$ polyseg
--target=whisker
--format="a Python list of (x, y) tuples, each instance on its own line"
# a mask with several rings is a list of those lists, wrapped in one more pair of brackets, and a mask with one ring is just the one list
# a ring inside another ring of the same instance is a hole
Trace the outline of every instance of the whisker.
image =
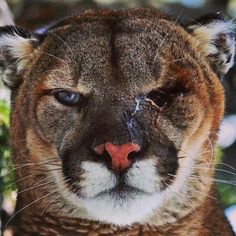
[(209, 164), (209, 168), (211, 166), (213, 161), (214, 155), (214, 148), (211, 141), (209, 137), (207, 139), (209, 142), (211, 152)]
[[(183, 8), (180, 13), (176, 19), (170, 27), (170, 29), (166, 34), (159, 45), (159, 48), (163, 47), (162, 46), (166, 41), (166, 39), (172, 30), (173, 28), (174, 27), (181, 16), (183, 12)], [(157, 52), (154, 58), (154, 62), (155, 62), (157, 58), (158, 52)]]
[(191, 186), (187, 186), (186, 188), (196, 192), (203, 195), (212, 199), (217, 200), (216, 198), (212, 196), (202, 192), (190, 187)]
[(52, 161), (52, 162), (45, 161), (43, 162), (27, 163), (23, 164), (13, 165), (1, 165), (1, 167), (15, 167), (7, 170), (9, 172), (14, 172), (19, 169), (26, 167), (30, 167), (35, 166), (37, 167), (38, 165), (42, 166), (43, 165), (48, 165), (61, 166), (60, 164)]
[[(50, 201), (42, 211), (40, 214), (41, 215), (45, 212), (48, 207), (59, 198), (61, 197), (60, 194), (59, 195), (54, 198), (54, 199)], [(69, 179), (68, 179), (64, 181), (62, 182), (65, 183), (69, 181)], [(73, 187), (71, 186), (69, 186), (68, 189), (68, 191)]]
[(218, 179), (204, 176), (199, 177), (199, 176), (190, 175), (189, 177), (195, 179), (201, 180), (205, 180), (211, 182), (212, 182), (212, 181), (221, 183), (226, 184), (233, 185), (231, 186), (236, 186), (236, 181), (230, 181), (222, 179)]
[[(73, 187), (75, 184), (76, 183), (80, 181), (78, 180), (76, 181), (70, 185), (71, 189), (73, 189)], [(60, 212), (63, 208), (65, 206), (62, 207), (58, 210), (57, 215), (58, 216)], [(69, 194), (70, 192), (69, 193), (69, 188), (67, 188), (67, 191), (63, 194)], [(68, 205), (68, 202), (65, 202), (66, 206)], [(77, 192), (78, 194), (78, 191)]]
[(207, 169), (207, 170), (210, 169), (217, 171), (223, 172), (229, 174), (234, 175), (232, 176), (236, 176), (236, 173), (226, 170), (212, 167), (208, 167), (207, 165), (207, 167), (203, 166), (198, 166), (196, 167), (204, 170)]
[[(219, 171), (230, 174), (234, 176), (236, 176), (236, 172), (229, 171), (224, 169), (216, 168), (213, 166), (214, 167), (209, 167), (209, 165), (207, 164), (197, 164), (194, 166), (198, 169), (200, 169), (207, 170), (205, 169), (209, 170), (208, 169), (212, 170)], [(184, 168), (188, 169), (188, 167), (182, 167), (180, 168)]]
[(17, 184), (19, 182), (27, 178), (34, 176), (36, 174), (31, 174), (29, 175), (28, 175), (18, 179), (9, 185), (9, 186), (13, 186)]
[(44, 52), (39, 52), (39, 53), (47, 55), (52, 57), (60, 61), (64, 64), (65, 64), (70, 67), (71, 67), (66, 61), (52, 54)]
[(228, 164), (221, 162), (223, 163), (217, 163), (217, 165), (223, 165), (228, 167), (234, 171), (236, 171), (236, 168), (235, 168), (232, 166)]
[(46, 172), (47, 173), (51, 171), (55, 171), (62, 170), (62, 168), (46, 169), (38, 168), (36, 169), (39, 170), (43, 172), (43, 173)]
[(37, 186), (33, 186), (29, 188), (24, 189), (20, 191), (18, 191), (18, 194), (20, 194), (30, 190), (35, 189), (42, 186), (46, 185), (50, 183), (53, 183), (53, 180), (51, 180), (47, 182), (42, 183), (43, 181), (45, 181), (47, 179), (51, 178), (51, 176), (48, 177), (38, 182), (39, 183), (40, 183), (42, 184), (35, 185)]
[(198, 218), (199, 216), (195, 208), (193, 208), (190, 202), (191, 201), (187, 201), (182, 192), (181, 194), (178, 190), (178, 192), (172, 190), (170, 185), (168, 183), (167, 186), (169, 188), (169, 192), (170, 191), (175, 194), (179, 195), (181, 198), (179, 198), (175, 195), (177, 199), (181, 202), (183, 202), (184, 199), (184, 202), (188, 204), (189, 207), (193, 209), (193, 210), (197, 216)]
[(27, 204), (27, 205), (23, 207), (11, 216), (9, 220), (8, 220), (4, 226), (4, 229), (6, 229), (6, 228), (10, 222), (10, 220), (11, 222), (13, 218), (25, 209), (30, 206), (44, 198), (58, 191), (56, 190), (54, 191), (49, 193), (35, 200), (29, 204)]
[[(207, 181), (211, 182), (213, 181), (219, 183), (227, 184), (229, 185), (236, 186), (236, 181), (227, 180), (223, 179), (214, 178), (206, 176), (205, 176), (189, 175), (189, 178), (201, 180), (199, 181)], [(178, 175), (173, 175), (168, 173), (168, 175), (172, 177), (176, 177)]]
[(165, 42), (166, 39), (173, 28), (174, 27), (181, 16), (183, 12), (183, 8), (180, 13), (176, 19), (171, 26), (170, 29), (165, 36), (160, 44), (160, 47), (162, 47), (162, 46)]
[[(36, 53), (42, 54), (53, 57), (54, 58), (60, 61), (64, 64), (65, 64), (69, 67), (71, 66), (64, 60), (63, 59), (56, 56), (50, 53), (45, 52), (41, 52), (39, 51)], [(33, 56), (31, 55), (33, 54), (28, 54), (26, 55), (21, 57), (21, 59), (25, 59), (26, 57), (26, 59)], [(18, 64), (15, 62), (13, 64), (12, 62), (12, 66), (14, 64)]]
[(70, 46), (69, 46), (67, 42), (66, 42), (59, 36), (51, 32), (49, 32), (47, 33), (55, 37), (61, 41), (70, 51), (72, 54), (72, 56), (73, 54), (75, 58), (76, 56), (74, 52)]
[(50, 160), (46, 160), (30, 162), (18, 164), (6, 165), (4, 166), (12, 166), (16, 168), (20, 167), (29, 166), (41, 164), (49, 164), (54, 165), (59, 164), (58, 161), (58, 159), (54, 158), (56, 159)]

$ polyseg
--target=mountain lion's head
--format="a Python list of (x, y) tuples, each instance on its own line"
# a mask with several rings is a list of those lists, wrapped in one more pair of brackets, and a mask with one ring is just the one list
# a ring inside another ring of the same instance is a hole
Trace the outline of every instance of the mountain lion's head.
[(233, 23), (218, 14), (208, 16), (191, 25), (183, 26), (155, 10), (135, 9), (127, 11), (97, 10), (85, 12), (78, 16), (70, 17), (54, 25), (41, 34), (29, 33), (12, 26), (1, 28), (0, 39), (2, 76), (5, 83), (12, 91), (11, 133), (14, 163), (25, 167), (17, 169), (17, 178), (25, 178), (18, 182), (19, 193), (18, 200), (21, 206), (28, 204), (27, 199), (42, 198), (34, 206), (38, 211), (55, 212), (60, 215), (67, 215), (124, 226), (137, 222), (142, 223), (155, 221), (156, 217), (161, 216), (158, 224), (173, 222), (177, 219), (184, 216), (200, 205), (202, 200), (211, 188), (212, 182), (200, 181), (213, 175), (213, 149), (224, 108), (224, 99), (223, 90), (220, 80), (233, 64), (235, 44)]

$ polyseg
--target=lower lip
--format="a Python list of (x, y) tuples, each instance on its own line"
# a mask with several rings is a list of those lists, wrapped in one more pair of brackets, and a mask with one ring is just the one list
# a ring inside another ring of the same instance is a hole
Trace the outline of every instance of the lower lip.
[(120, 196), (123, 197), (127, 197), (127, 195), (138, 194), (146, 194), (145, 192), (137, 188), (126, 185), (118, 185), (113, 188), (109, 190), (104, 191), (98, 194), (97, 196), (112, 195)]
[[(128, 195), (132, 196), (134, 194), (148, 194), (148, 193), (144, 191), (126, 184), (122, 182), (122, 183), (117, 184), (116, 186), (112, 188), (101, 192), (94, 196), (94, 198), (99, 197), (106, 195), (118, 196), (123, 197), (127, 197)], [(75, 186), (71, 189), (73, 193), (77, 195), (79, 197), (84, 197), (79, 194), (79, 187)]]

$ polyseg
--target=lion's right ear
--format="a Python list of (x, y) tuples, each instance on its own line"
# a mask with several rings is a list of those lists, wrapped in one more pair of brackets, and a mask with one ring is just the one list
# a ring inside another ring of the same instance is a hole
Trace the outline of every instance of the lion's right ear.
[(191, 34), (195, 37), (196, 41), (196, 45), (198, 45), (199, 50), (206, 58), (213, 70), (221, 80), (229, 69), (234, 65), (235, 55), (235, 36), (236, 26), (233, 20), (225, 18), (222, 14), (218, 12), (219, 13), (211, 14), (207, 15), (200, 18), (190, 25), (187, 28)]
[(16, 87), (19, 83), (19, 75), (30, 63), (33, 56), (33, 52), (38, 45), (40, 40), (38, 35), (30, 33), (23, 30), (14, 26), (7, 26), (3, 27), (0, 27), (0, 79), (2, 79), (5, 85), (11, 88)]

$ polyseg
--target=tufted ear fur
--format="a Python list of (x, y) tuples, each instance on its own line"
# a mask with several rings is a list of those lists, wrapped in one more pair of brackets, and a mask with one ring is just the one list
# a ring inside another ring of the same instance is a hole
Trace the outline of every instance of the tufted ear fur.
[(236, 26), (231, 20), (223, 18), (225, 17), (220, 13), (215, 14), (210, 14), (206, 16), (200, 18), (193, 24), (188, 26), (188, 30), (190, 31), (192, 35), (196, 37), (199, 47), (200, 51), (205, 55), (214, 72), (217, 74), (220, 79), (224, 76), (233, 65), (234, 64), (235, 48), (235, 30)]
[(19, 83), (19, 74), (30, 64), (30, 60), (32, 57), (35, 49), (39, 43), (39, 35), (29, 33), (21, 29), (14, 26), (6, 26), (4, 27), (0, 27), (0, 77), (3, 81), (8, 87), (12, 88), (16, 87)]

